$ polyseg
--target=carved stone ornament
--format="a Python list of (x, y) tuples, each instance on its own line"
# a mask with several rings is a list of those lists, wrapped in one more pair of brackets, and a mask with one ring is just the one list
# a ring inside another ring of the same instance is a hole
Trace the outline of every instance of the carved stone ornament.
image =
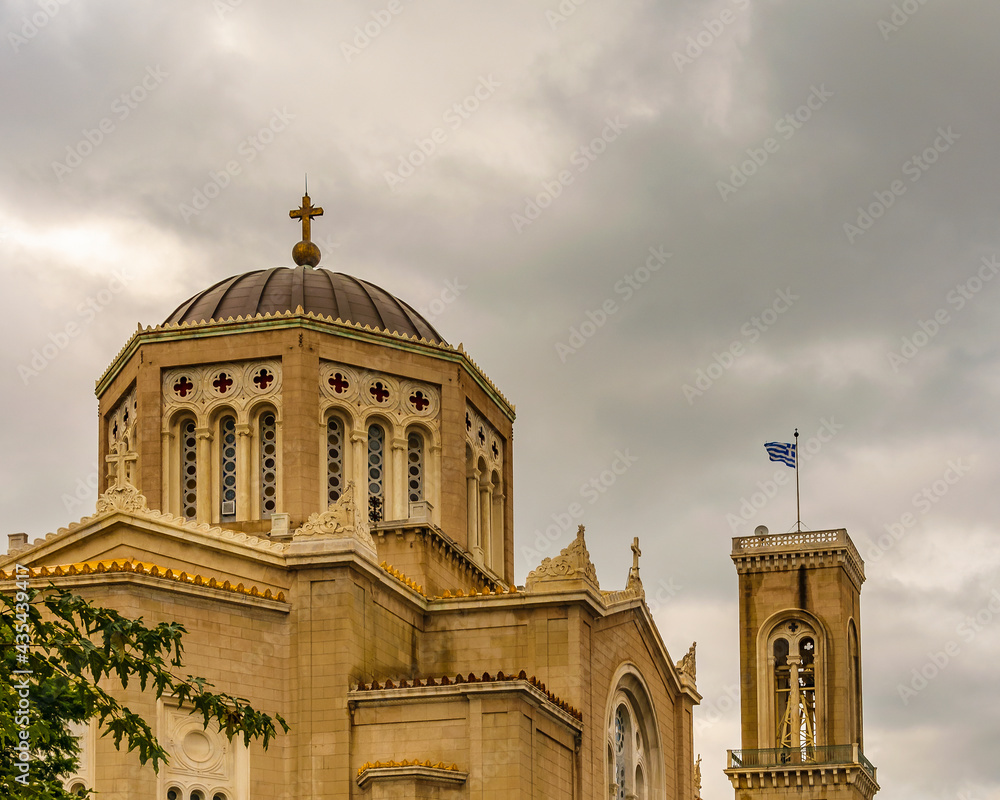
[(354, 484), (352, 480), (347, 485), (337, 502), (324, 511), (313, 513), (302, 526), (293, 533), (293, 540), (355, 538), (374, 552), (376, 550), (374, 541), (370, 534), (368, 524), (358, 510), (354, 498)]
[(692, 681), (696, 681), (696, 642), (694, 642), (686, 653), (676, 665), (676, 667), (681, 674), (689, 676)]
[(149, 510), (145, 496), (141, 494), (137, 488), (129, 483), (113, 485), (98, 498), (96, 508), (97, 514), (119, 511), (127, 513), (135, 513), (148, 512)]
[(553, 558), (546, 558), (526, 577), (526, 588), (530, 590), (536, 584), (559, 580), (580, 580), (590, 583), (596, 590), (600, 591), (596, 570), (587, 551), (584, 538), (584, 526), (580, 525), (574, 541)]

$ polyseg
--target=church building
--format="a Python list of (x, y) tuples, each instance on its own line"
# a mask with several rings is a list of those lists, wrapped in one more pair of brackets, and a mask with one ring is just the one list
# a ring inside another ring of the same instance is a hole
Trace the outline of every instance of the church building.
[(122, 698), (148, 720), (171, 759), (157, 774), (90, 728), (80, 731), (84, 758), (67, 788), (96, 790), (102, 798), (177, 800), (452, 798), (671, 798), (693, 800), (697, 796), (692, 711), (697, 702), (694, 649), (676, 661), (669, 656), (645, 602), (635, 540), (633, 566), (612, 592), (601, 588), (582, 531), (561, 553), (545, 560), (516, 587), (513, 563), (513, 406), (461, 346), (451, 346), (413, 307), (365, 280), (321, 269), (309, 222), (323, 212), (305, 196), (298, 211), (304, 234), (292, 252), (296, 266), (251, 271), (228, 278), (189, 298), (160, 324), (138, 329), (97, 382), (100, 463), (106, 468), (95, 513), (31, 544), (15, 533), (0, 571), (23, 563), (39, 583), (50, 581), (148, 622), (175, 620), (186, 627), (184, 670), (287, 720), (291, 728), (267, 749), (232, 741), (172, 704), (130, 688)]
[[(267, 749), (227, 737), (169, 701), (131, 687), (120, 698), (148, 721), (171, 760), (156, 773), (88, 726), (79, 730), (83, 757), (65, 786), (110, 800), (389, 800), (665, 800), (699, 800), (701, 779), (693, 739), (693, 711), (698, 702), (694, 645), (677, 660), (669, 655), (647, 606), (639, 570), (639, 542), (631, 537), (633, 567), (610, 589), (600, 587), (581, 527), (572, 543), (514, 584), (513, 405), (460, 345), (452, 346), (411, 306), (370, 282), (320, 268), (320, 253), (310, 236), (311, 220), (322, 213), (306, 195), (292, 217), (301, 220), (302, 240), (292, 249), (295, 265), (234, 274), (181, 303), (162, 323), (138, 328), (98, 380), (100, 492), (95, 513), (29, 544), (25, 534), (11, 534), (8, 554), (0, 559), (0, 585), (7, 586), (15, 564), (25, 565), (39, 588), (50, 581), (145, 622), (177, 621), (186, 628), (183, 669), (289, 723)], [(845, 531), (737, 539), (733, 552), (740, 583), (743, 749), (730, 751), (728, 772), (738, 800), (871, 798), (878, 785), (862, 751), (859, 593), (864, 567)]]

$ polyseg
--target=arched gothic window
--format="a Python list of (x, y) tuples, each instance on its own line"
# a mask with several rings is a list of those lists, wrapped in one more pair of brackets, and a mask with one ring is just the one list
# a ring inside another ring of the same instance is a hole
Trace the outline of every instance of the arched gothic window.
[(339, 500), (344, 489), (344, 477), (345, 473), (344, 454), (345, 434), (343, 422), (337, 417), (331, 415), (327, 421), (327, 436), (326, 440), (327, 454), (327, 505), (333, 505)]
[(407, 438), (407, 485), (408, 501), (415, 502), (422, 500), (424, 496), (424, 440), (422, 435), (416, 432), (410, 432)]
[(275, 414), (270, 411), (266, 411), (259, 416), (259, 447), (260, 459), (259, 470), (261, 519), (269, 519), (277, 509), (276, 503), (277, 499), (277, 427)]
[(811, 626), (800, 620), (790, 620), (779, 625), (770, 637), (770, 659), (772, 663), (772, 686), (775, 729), (774, 734), (774, 747), (802, 752), (808, 758), (808, 749), (817, 745), (817, 667), (816, 636)]
[(368, 427), (368, 483), (369, 515), (371, 522), (378, 522), (384, 519), (385, 510), (384, 506), (385, 492), (385, 430), (379, 425), (373, 424)]
[(613, 697), (607, 735), (607, 768), (609, 796), (614, 800), (645, 800), (657, 796), (657, 788), (662, 786), (660, 774), (662, 769), (655, 725), (651, 718), (652, 712), (644, 687), (635, 672), (628, 672), (623, 677)]
[(180, 426), (180, 480), (181, 516), (189, 520), (195, 520), (197, 513), (197, 497), (198, 475), (196, 423), (193, 419), (188, 418), (181, 421)]
[(228, 522), (236, 519), (237, 482), (237, 460), (236, 421), (234, 416), (226, 415), (219, 420), (219, 447), (220, 477), (219, 482), (220, 518), (222, 522)]

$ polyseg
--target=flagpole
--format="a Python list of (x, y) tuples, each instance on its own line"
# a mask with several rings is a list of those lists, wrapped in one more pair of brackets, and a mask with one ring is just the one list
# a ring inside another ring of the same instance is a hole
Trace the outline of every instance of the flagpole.
[(798, 441), (799, 433), (796, 427), (794, 434), (795, 438), (795, 459), (796, 481), (796, 494), (797, 516), (797, 531), (801, 533), (801, 519), (800, 504), (799, 481), (799, 456)]

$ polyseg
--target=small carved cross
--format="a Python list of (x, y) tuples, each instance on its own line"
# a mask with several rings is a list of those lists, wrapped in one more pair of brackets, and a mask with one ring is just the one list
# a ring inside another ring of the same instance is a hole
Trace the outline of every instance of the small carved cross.
[(109, 482), (113, 479), (111, 486), (115, 486), (124, 487), (129, 481), (130, 465), (137, 460), (137, 454), (133, 452), (131, 453), (127, 451), (124, 444), (120, 443), (113, 446), (110, 455), (106, 456), (106, 461), (109, 465), (109, 469), (108, 474)]
[(641, 551), (639, 547), (639, 541), (638, 537), (634, 537), (630, 550), (631, 548), (633, 555), (633, 569), (637, 571), (639, 568), (639, 558), (641, 555)]
[(471, 421), (470, 416), (467, 411), (465, 418), (467, 431), (471, 431), (472, 426), (472, 422)]
[(311, 218), (317, 216), (321, 216), (324, 212), (322, 208), (312, 206), (309, 195), (305, 194), (302, 199), (302, 204), (299, 209), (289, 211), (290, 218), (297, 219), (301, 219), (302, 227), (302, 241), (311, 242)]

